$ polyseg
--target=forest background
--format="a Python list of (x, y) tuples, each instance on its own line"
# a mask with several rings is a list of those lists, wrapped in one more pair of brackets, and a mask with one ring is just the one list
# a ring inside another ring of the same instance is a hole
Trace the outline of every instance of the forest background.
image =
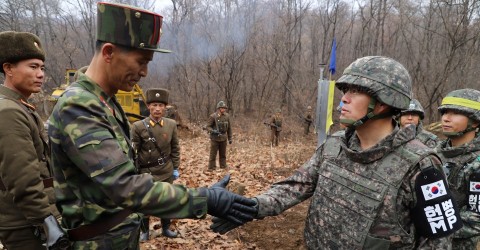
[[(149, 75), (139, 83), (143, 88), (154, 87), (163, 87), (171, 90), (171, 100), (190, 121), (204, 120), (214, 109), (218, 100), (225, 100), (233, 115), (247, 114), (252, 118), (263, 119), (277, 108), (282, 108), (287, 115), (303, 112), (307, 106), (315, 107), (320, 63), (329, 63), (332, 41), (337, 38), (337, 72), (331, 79), (337, 79), (345, 67), (357, 58), (369, 55), (382, 55), (394, 58), (406, 66), (412, 76), (414, 97), (420, 100), (426, 111), (426, 123), (438, 120), (436, 109), (444, 95), (452, 90), (460, 88), (479, 88), (480, 34), (480, 1), (476, 0), (300, 0), (171, 0), (171, 4), (161, 8), (152, 0), (124, 0), (120, 2), (154, 10), (164, 16), (163, 33), (160, 44), (164, 48), (172, 50), (172, 54), (157, 54), (149, 67)], [(76, 69), (88, 64), (94, 52), (94, 45), (96, 25), (96, 0), (5, 0), (0, 2), (0, 30), (28, 31), (40, 36), (47, 53), (44, 92), (47, 97), (51, 90), (64, 82), (65, 69), (70, 68)], [(336, 99), (338, 104), (340, 95), (337, 90)]]

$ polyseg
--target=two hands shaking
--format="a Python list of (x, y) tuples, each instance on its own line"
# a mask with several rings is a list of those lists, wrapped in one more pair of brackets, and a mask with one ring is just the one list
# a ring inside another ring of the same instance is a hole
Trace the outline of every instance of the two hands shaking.
[(234, 193), (230, 192), (226, 188), (230, 180), (230, 175), (227, 175), (220, 181), (208, 188), (201, 188), (199, 192), (205, 192), (207, 197), (208, 214), (215, 216), (212, 220), (213, 224), (209, 227), (216, 233), (224, 234), (231, 230), (255, 219), (258, 212), (258, 204), (256, 199), (250, 199)]

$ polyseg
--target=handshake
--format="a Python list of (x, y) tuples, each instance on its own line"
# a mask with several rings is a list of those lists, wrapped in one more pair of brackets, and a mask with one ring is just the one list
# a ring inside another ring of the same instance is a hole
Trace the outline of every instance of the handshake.
[(258, 210), (258, 204), (256, 199), (250, 199), (231, 192), (225, 189), (228, 184), (230, 179), (230, 175), (227, 175), (220, 181), (209, 188), (202, 188), (199, 190), (201, 194), (206, 194), (207, 198), (208, 214), (214, 216), (213, 223), (210, 227), (214, 232), (224, 234), (229, 231), (244, 224), (253, 220), (257, 216)]

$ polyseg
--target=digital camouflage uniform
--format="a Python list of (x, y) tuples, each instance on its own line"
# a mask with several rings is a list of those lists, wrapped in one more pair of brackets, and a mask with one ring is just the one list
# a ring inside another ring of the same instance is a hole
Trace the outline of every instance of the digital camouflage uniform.
[(311, 125), (313, 121), (312, 110), (310, 106), (308, 106), (306, 113), (304, 115), (304, 135), (308, 135), (310, 132), (309, 130)]
[(282, 130), (282, 126), (283, 116), (281, 115), (281, 111), (282, 110), (278, 109), (275, 114), (271, 116), (269, 123), (271, 131), (271, 145), (273, 146), (277, 146), (279, 145), (279, 141), (280, 133)]
[[(406, 109), (410, 101), (411, 89), (411, 81), (407, 70), (399, 63), (390, 58), (374, 56), (359, 58), (348, 66), (336, 84), (339, 89), (346, 92), (351, 88), (361, 88), (372, 96), (366, 115), (358, 120), (343, 120), (348, 127), (345, 131), (338, 132), (327, 138), (325, 143), (318, 148), (312, 158), (286, 179), (276, 183), (267, 191), (255, 197), (258, 202), (258, 211), (257, 218), (276, 215), (301, 202), (311, 198), (304, 233), (306, 245), (310, 249), (449, 249), (451, 243), (448, 237), (461, 226), (461, 220), (450, 192), (446, 186), (440, 160), (433, 151), (415, 138), (415, 130), (412, 125), (401, 129), (392, 118), (392, 110), (382, 113), (372, 113), (377, 102), (381, 102), (393, 108), (401, 110)], [(375, 116), (393, 120), (393, 131), (375, 145), (367, 149), (362, 149), (356, 128)], [(218, 223), (211, 226), (214, 231), (225, 232), (236, 227), (230, 223), (224, 224)]]
[[(144, 119), (133, 123), (131, 130), (131, 134), (133, 146), (138, 158), (137, 163), (140, 173), (147, 173), (153, 176), (154, 181), (173, 183), (174, 179), (173, 174), (174, 169), (178, 170), (180, 162), (180, 148), (177, 133), (177, 125), (175, 121), (171, 119), (163, 117), (157, 122), (151, 116)], [(146, 93), (146, 99), (147, 103), (157, 102), (168, 103), (168, 92), (163, 89), (149, 89)], [(162, 228), (164, 232), (169, 229), (170, 219), (162, 219)], [(148, 230), (148, 216), (145, 223)], [(158, 97), (154, 97), (156, 93), (160, 93)], [(145, 124), (150, 127), (147, 128)], [(149, 136), (152, 135), (154, 139)]]
[[(480, 137), (477, 133), (475, 138), (471, 141), (462, 145), (452, 148), (450, 139), (441, 142), (437, 149), (443, 160), (446, 174), (448, 172), (448, 182), (461, 211), (461, 218), (464, 223), (463, 228), (456, 232), (453, 237), (452, 249), (478, 249), (480, 237), (480, 186), (478, 185), (480, 182)], [(439, 107), (439, 111), (443, 112), (450, 109), (463, 114), (469, 117), (470, 122), (475, 121), (480, 122), (480, 91), (471, 89), (463, 89), (450, 92)]]
[[(222, 100), (217, 105), (217, 111), (209, 116), (209, 119), (206, 128), (210, 135), (210, 143), (211, 141), (208, 169), (212, 170), (216, 168), (215, 164), (217, 151), (219, 155), (219, 160), (220, 168), (227, 168), (226, 157), (227, 139), (230, 143), (232, 140), (232, 132), (230, 118), (229, 114), (226, 112), (222, 114), (220, 113), (219, 108), (228, 108)], [(215, 133), (216, 130), (219, 133)]]
[[(114, 96), (110, 97), (99, 86), (83, 73), (79, 73), (78, 80), (69, 87), (59, 99), (49, 120), (50, 125), (48, 131), (52, 149), (52, 159), (57, 202), (57, 206), (62, 214), (62, 226), (69, 230), (93, 224), (97, 228), (103, 226), (108, 219), (124, 211), (130, 212), (127, 217), (104, 233), (91, 238), (74, 240), (73, 249), (138, 249), (139, 223), (143, 213), (163, 218), (203, 218), (207, 212), (207, 197), (196, 190), (163, 182), (155, 182), (150, 174), (137, 174), (133, 159), (130, 137), (130, 127), (124, 112)], [(146, 48), (155, 50), (159, 39), (162, 16), (132, 7), (103, 3), (98, 3), (99, 32), (96, 37), (103, 41), (109, 41), (113, 39), (106, 26), (122, 24), (128, 19), (134, 28), (116, 26), (115, 39), (123, 34), (130, 34), (133, 39), (117, 40), (119, 44), (136, 48)], [(145, 38), (140, 31), (148, 26), (154, 31), (152, 37)], [(142, 38), (153, 43), (142, 42)], [(140, 33), (128, 33), (133, 30)]]
[[(4, 85), (0, 85), (0, 179), (0, 240), (7, 249), (45, 249), (41, 240), (34, 234), (34, 230), (40, 229), (45, 218), (52, 214), (58, 216), (59, 214), (55, 207), (53, 184), (49, 168), (49, 150), (47, 140), (45, 136), (43, 122), (33, 106), (27, 101), (23, 95)], [(39, 59), (43, 61), (45, 57), (38, 37), (30, 33), (8, 31), (0, 33), (0, 68), (3, 73), (3, 63), (16, 62), (26, 59)], [(13, 77), (23, 77), (14, 75)]]
[(422, 106), (418, 100), (414, 99), (411, 101), (408, 109), (402, 111), (400, 115), (404, 115), (406, 114), (413, 113), (419, 115), (419, 122), (416, 128), (417, 129), (416, 134), (416, 138), (430, 148), (434, 149), (437, 145), (439, 141), (439, 138), (431, 132), (427, 131), (423, 128), (424, 110)]

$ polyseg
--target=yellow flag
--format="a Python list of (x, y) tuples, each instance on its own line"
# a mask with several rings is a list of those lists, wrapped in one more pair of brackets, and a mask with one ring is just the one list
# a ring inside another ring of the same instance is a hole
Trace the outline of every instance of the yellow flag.
[(327, 112), (326, 127), (326, 131), (324, 131), (328, 134), (330, 127), (333, 123), (333, 117), (332, 119), (333, 113), (333, 103), (335, 87), (335, 81), (330, 81), (328, 91), (329, 91), (328, 96), (328, 105)]

